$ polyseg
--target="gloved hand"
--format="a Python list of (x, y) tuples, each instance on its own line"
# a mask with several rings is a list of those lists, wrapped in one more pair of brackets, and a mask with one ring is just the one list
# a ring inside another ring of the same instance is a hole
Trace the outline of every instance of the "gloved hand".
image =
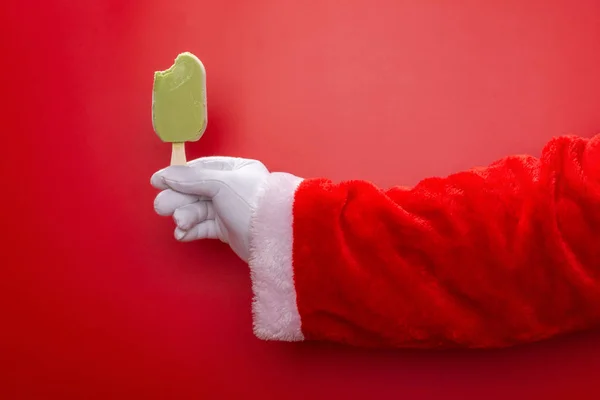
[(163, 216), (172, 216), (176, 224), (175, 238), (180, 241), (191, 241), (201, 239), (218, 239), (229, 244), (235, 253), (248, 263), (251, 218), (256, 209), (259, 198), (259, 191), (270, 173), (260, 161), (227, 157), (206, 157), (189, 162), (187, 166), (171, 166), (159, 171), (152, 176), (151, 183), (155, 188), (162, 190), (157, 196), (154, 203), (155, 212)]

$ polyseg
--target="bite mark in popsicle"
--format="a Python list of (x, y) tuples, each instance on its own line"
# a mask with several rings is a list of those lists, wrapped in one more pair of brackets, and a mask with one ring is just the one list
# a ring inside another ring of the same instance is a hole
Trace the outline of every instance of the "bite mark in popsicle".
[(155, 72), (154, 77), (152, 105), (152, 116), (153, 128), (162, 141), (172, 143), (171, 165), (183, 165), (187, 163), (185, 152), (185, 142), (198, 141), (206, 129), (207, 121), (206, 88), (206, 73), (203, 65), (197, 57), (187, 51), (178, 55), (173, 65), (168, 70)]

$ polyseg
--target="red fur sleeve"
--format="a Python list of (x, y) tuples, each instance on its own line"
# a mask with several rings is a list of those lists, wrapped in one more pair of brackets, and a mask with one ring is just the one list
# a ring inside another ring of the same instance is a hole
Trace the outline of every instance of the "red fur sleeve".
[(591, 140), (573, 137), (556, 138), (547, 144), (540, 159), (529, 157), (507, 157), (485, 168), (458, 173), (448, 177), (426, 179), (413, 188), (393, 188), (385, 192), (366, 182), (354, 181), (335, 184), (327, 180), (305, 180), (297, 187), (293, 209), (293, 276), (302, 337), (308, 339), (337, 341), (355, 345), (428, 348), (435, 347), (500, 347), (535, 341), (595, 326), (600, 323), (600, 140), (599, 136)]

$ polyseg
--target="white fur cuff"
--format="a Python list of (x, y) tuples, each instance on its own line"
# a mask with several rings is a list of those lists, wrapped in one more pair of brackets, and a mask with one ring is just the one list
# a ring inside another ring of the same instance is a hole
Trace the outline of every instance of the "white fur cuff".
[(296, 302), (296, 295), (293, 276), (292, 255), (293, 231), (292, 232), (294, 194), (302, 179), (292, 175), (283, 173), (272, 173), (262, 188), (261, 198), (251, 224), (250, 253), (249, 263), (254, 296), (253, 307), (254, 332), (257, 337), (265, 340), (300, 341), (304, 339), (301, 329), (301, 321)]

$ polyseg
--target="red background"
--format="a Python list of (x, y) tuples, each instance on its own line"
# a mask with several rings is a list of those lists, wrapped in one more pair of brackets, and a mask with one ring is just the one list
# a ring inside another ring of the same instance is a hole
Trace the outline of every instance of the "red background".
[(537, 398), (572, 395), (597, 399), (600, 364), (600, 335), (593, 332), (511, 350), (488, 352), (378, 352), (314, 344), (264, 343), (252, 337), (250, 307), (251, 293), (248, 269), (223, 245), (213, 242), (179, 244), (172, 238), (173, 222), (154, 215), (150, 174), (168, 163), (170, 151), (152, 132), (150, 110), (153, 70), (168, 68), (179, 51), (192, 51), (204, 61), (208, 75), (209, 126), (202, 140), (187, 147), (190, 157), (219, 154), (258, 158), (272, 168), (302, 175), (369, 179), (380, 185), (412, 184), (429, 175), (442, 175), (514, 153), (538, 153), (550, 136), (573, 132), (587, 136), (600, 131), (600, 3), (596, 0), (454, 0), (308, 0), (298, 1), (260, 0), (232, 1), (164, 0), (50, 1), (5, 0), (0, 13), (3, 155), (0, 159), (2, 222), (0, 297), (0, 396), (4, 399), (39, 398), (152, 398), (173, 399), (196, 398), (363, 398), (392, 395), (402, 398)]

